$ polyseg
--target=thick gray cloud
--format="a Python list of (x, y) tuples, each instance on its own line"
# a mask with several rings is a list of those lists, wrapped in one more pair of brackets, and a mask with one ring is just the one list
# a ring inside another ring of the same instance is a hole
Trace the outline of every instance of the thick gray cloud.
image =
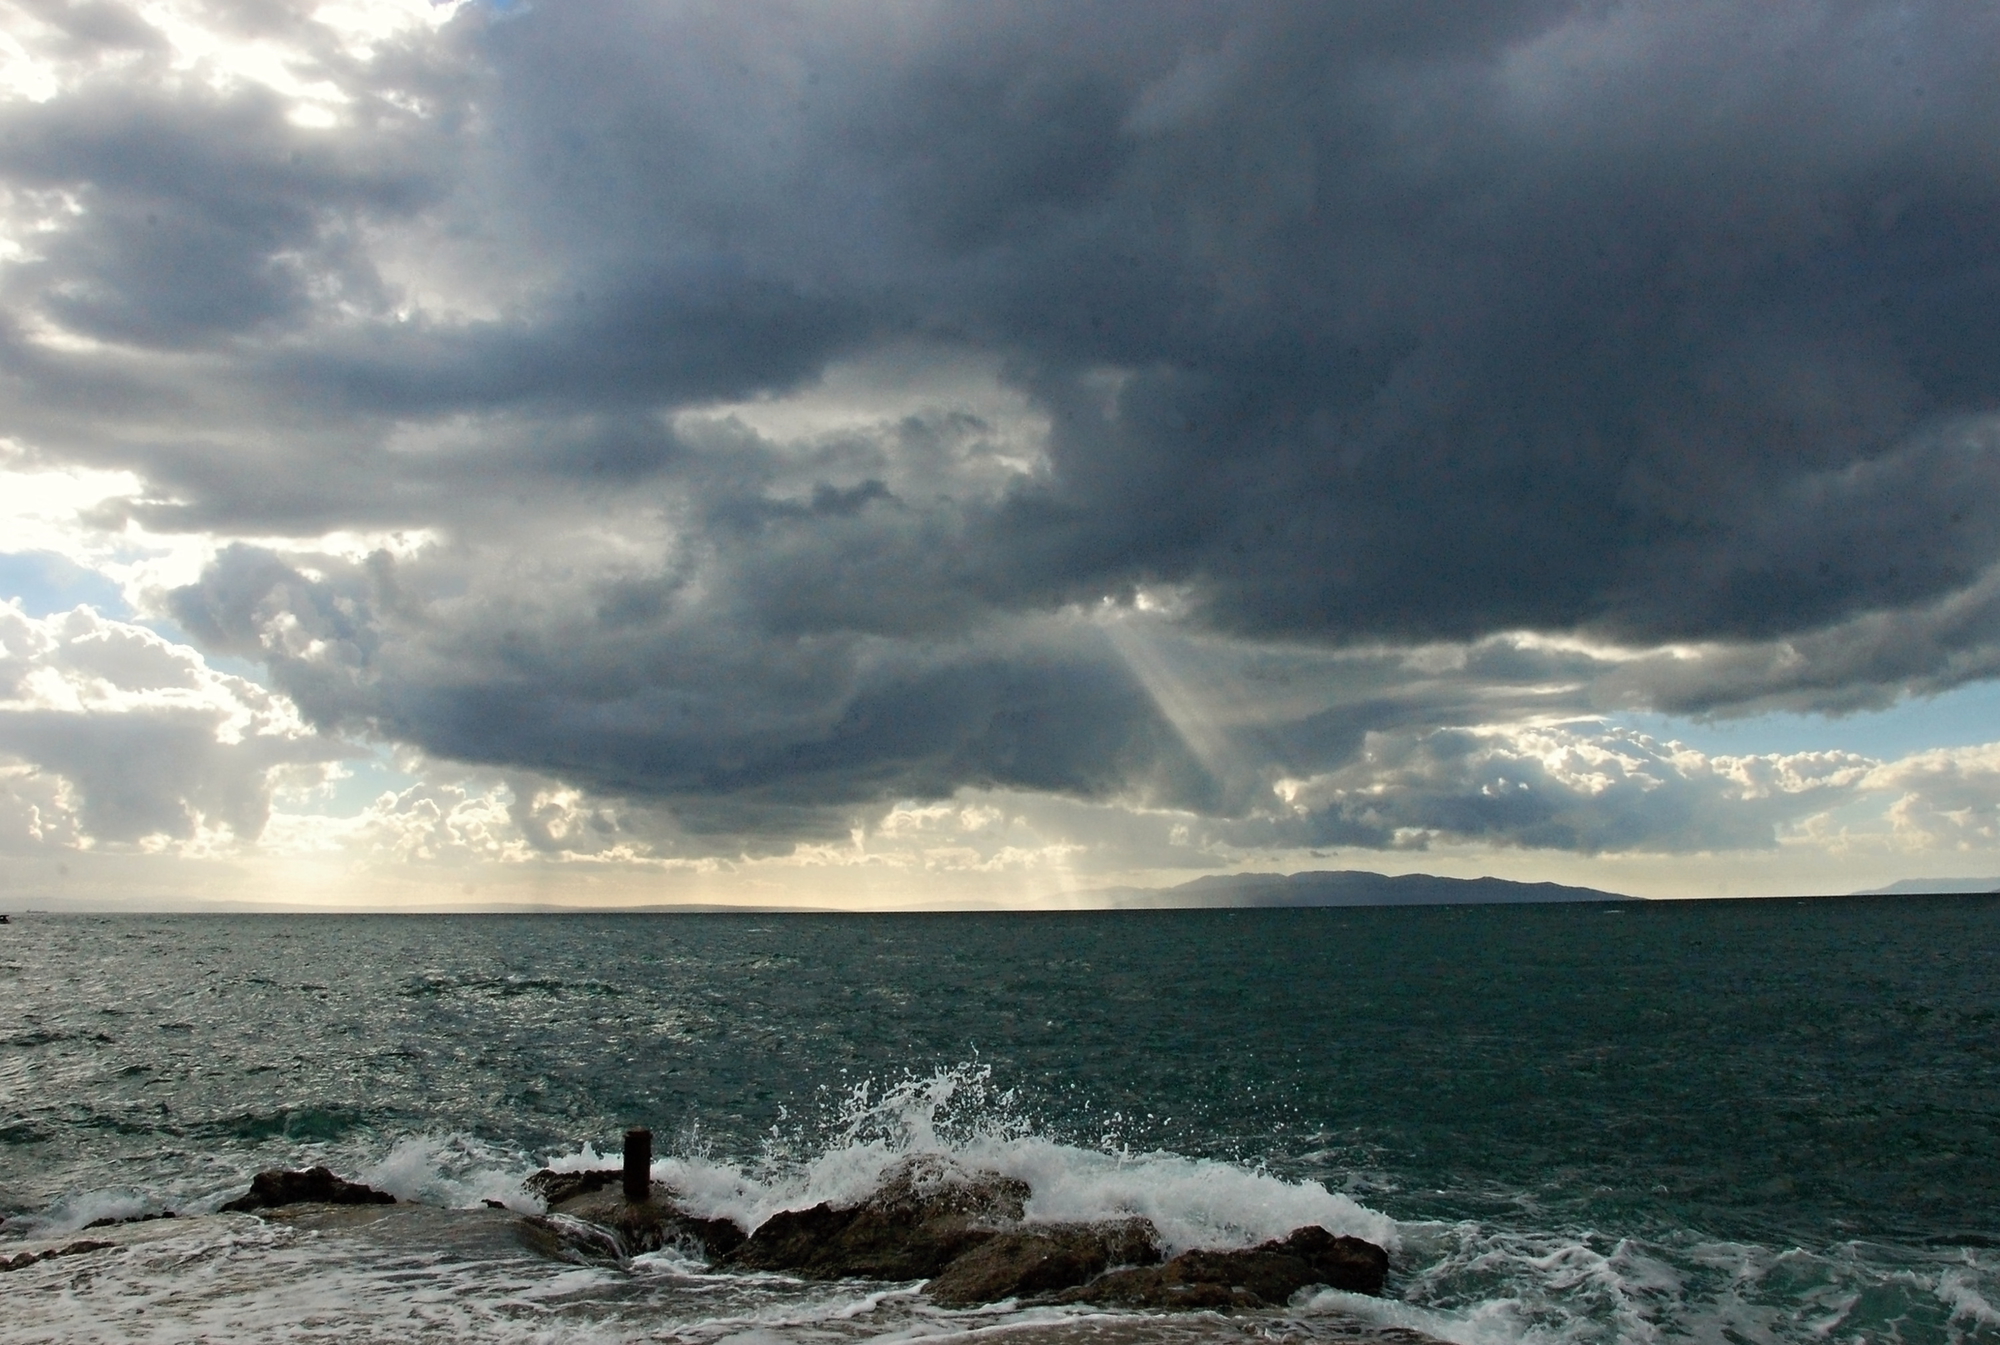
[[(580, 585), (552, 576), (528, 599), (477, 578), (452, 584), (437, 565), (395, 566), (386, 556), (311, 580), (271, 553), (237, 546), (224, 554), (199, 587), (176, 593), (175, 615), (205, 646), (260, 659), (312, 720), (327, 728), (373, 732), (451, 759), (536, 770), (618, 796), (677, 795), (686, 825), (754, 848), (756, 833), (844, 835), (843, 805), (944, 794), (961, 785), (1025, 788), (1195, 806), (1213, 803), (1214, 785), (1136, 679), (1094, 630), (1001, 631), (943, 644), (875, 640), (851, 631), (788, 632), (771, 620), (731, 620), (731, 603), (678, 594), (625, 611), (630, 595), (587, 574)], [(475, 585), (475, 598), (416, 600), (411, 590)], [(482, 608), (476, 621), (452, 620), (469, 601)]]
[[(294, 7), (214, 11), (215, 26), (293, 43), (305, 73), (345, 92), (335, 126), (298, 126), (285, 97), (186, 78), (150, 26), (107, 0), (45, 40), (85, 72), (44, 103), (0, 106), (0, 172), (33, 255), (8, 267), (0, 392), (16, 434), (53, 457), (138, 471), (151, 493), (127, 508), (150, 526), (238, 537), (426, 529), (430, 547), (361, 564), (237, 545), (170, 605), (208, 649), (256, 657), (316, 724), (669, 804), (692, 827), (745, 844), (840, 831), (851, 807), (969, 787), (1042, 790), (1243, 815), (1280, 775), (1346, 780), (1372, 734), (1404, 734), (1388, 811), (1325, 804), (1328, 833), (1379, 845), (1414, 827), (1584, 849), (1629, 846), (1614, 822), (1499, 816), (1451, 730), (1553, 709), (1852, 709), (1993, 674), (2000, 626), (1991, 595), (2000, 548), (2000, 103), (1987, 68), (2000, 20), (1979, 6), (1723, 0), (1691, 4), (926, 5), (883, 10), (605, 3), (480, 9), (354, 55)], [(879, 412), (792, 435), (705, 409), (818, 397), (848, 368), (873, 370)], [(1013, 401), (888, 412), (898, 360), (936, 382), (954, 368)], [(1209, 659), (1203, 715), (1175, 699)], [(1513, 630), (1580, 637), (1569, 645), (1494, 639)], [(1264, 708), (1230, 720), (1225, 683)]]

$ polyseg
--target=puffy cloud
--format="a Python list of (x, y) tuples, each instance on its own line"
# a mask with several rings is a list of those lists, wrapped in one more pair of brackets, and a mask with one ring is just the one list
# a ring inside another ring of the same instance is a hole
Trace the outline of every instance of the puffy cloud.
[(1633, 732), (1580, 731), (1574, 725), (1511, 730), (1434, 730), (1413, 734), (1371, 734), (1359, 758), (1335, 772), (1278, 786), (1294, 813), (1285, 830), (1302, 831), (1310, 844), (1421, 848), (1441, 839), (1597, 853), (1607, 851), (1684, 852), (1773, 847), (1782, 829), (1847, 801), (1870, 783), (1875, 760), (1838, 751), (1746, 756), (1712, 756)]
[(460, 781), (427, 782), (384, 794), (349, 818), (297, 813), (280, 818), (267, 842), (282, 852), (333, 851), (366, 861), (435, 864), (519, 861), (531, 855), (511, 817), (507, 790), (496, 783), (481, 789)]
[(274, 785), (291, 769), (313, 770), (343, 754), (344, 746), (313, 733), (286, 699), (240, 677), (217, 672), (195, 650), (171, 643), (146, 628), (107, 619), (85, 607), (37, 621), (9, 602), (0, 606), (0, 776), (5, 778), (4, 837), (17, 844), (76, 846), (101, 843), (196, 846), (234, 839), (256, 840), (269, 816)]
[[(1850, 711), (1992, 675), (2000, 665), (2000, 241), (2000, 115), (1983, 62), (2000, 20), (1977, 7), (1878, 3), (1246, 5), (922, 5), (877, 13), (771, 6), (119, 6), (25, 8), (0, 120), (1, 398), (11, 433), (79, 480), (131, 482), (84, 520), (108, 537), (195, 536), (206, 565), (162, 606), (207, 652), (253, 658), (318, 733), (373, 736), (530, 784), (451, 798), (419, 790), (372, 821), (412, 853), (772, 854), (841, 840), (901, 805), (1025, 791), (1285, 844), (1407, 845), (1437, 835), (1594, 851), (1752, 846), (1854, 784), (1846, 756), (1721, 765), (1636, 739), (1513, 727), (1618, 709)], [(18, 728), (11, 751), (72, 783), (89, 835), (187, 834), (196, 816), (254, 834), (282, 751), (327, 750), (302, 724), (220, 744), (216, 704), (161, 703)], [(220, 759), (231, 761), (121, 799), (110, 760)], [(400, 530), (418, 540), (395, 550), (325, 542)]]
[(1887, 813), (1897, 838), (1913, 848), (1941, 847), (1956, 850), (2000, 851), (2000, 743), (1978, 747), (1927, 751), (1886, 765), (1870, 779), (1874, 788), (1898, 795)]
[(26, 762), (16, 760), (0, 764), (0, 848), (16, 853), (32, 847), (81, 848), (89, 843), (80, 821), (80, 802), (72, 783)]

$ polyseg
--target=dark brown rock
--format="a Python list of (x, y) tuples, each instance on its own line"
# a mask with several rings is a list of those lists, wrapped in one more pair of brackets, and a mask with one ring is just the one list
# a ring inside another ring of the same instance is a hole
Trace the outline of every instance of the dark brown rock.
[(173, 1210), (145, 1213), (121, 1217), (106, 1217), (90, 1221), (83, 1226), (86, 1231), (91, 1229), (146, 1222), (177, 1217)]
[(648, 1199), (634, 1203), (624, 1197), (622, 1168), (573, 1171), (542, 1169), (523, 1181), (524, 1188), (544, 1200), (549, 1217), (527, 1219), (523, 1235), (530, 1245), (548, 1253), (591, 1260), (620, 1259), (669, 1246), (680, 1246), (711, 1259), (722, 1257), (744, 1243), (744, 1233), (732, 1220), (699, 1218), (678, 1206), (671, 1191), (654, 1186)]
[(1019, 1221), (1031, 1191), (1027, 1184), (992, 1172), (967, 1172), (934, 1157), (906, 1160), (863, 1202), (839, 1209), (824, 1203), (806, 1210), (781, 1212), (767, 1220), (727, 1259), (730, 1265), (746, 1269), (791, 1271), (812, 1278), (930, 1279), (955, 1259), (993, 1237), (1001, 1228)]
[(929, 1297), (942, 1305), (960, 1307), (1052, 1293), (1087, 1282), (1110, 1267), (1155, 1265), (1161, 1260), (1157, 1231), (1149, 1219), (1135, 1218), (1120, 1222), (1036, 1225), (1000, 1233), (956, 1258), (925, 1287)]
[(94, 1240), (79, 1240), (58, 1248), (49, 1249), (38, 1253), (22, 1252), (10, 1258), (0, 1257), (0, 1271), (20, 1270), (43, 1261), (107, 1249), (116, 1245), (110, 1242)]
[(531, 1250), (553, 1259), (587, 1263), (623, 1263), (631, 1254), (617, 1233), (610, 1229), (591, 1222), (560, 1214), (527, 1216), (516, 1226), (521, 1243)]
[(728, 1258), (732, 1264), (743, 1268), (762, 1270), (801, 1270), (812, 1264), (854, 1222), (855, 1212), (852, 1208), (835, 1209), (827, 1202), (803, 1210), (785, 1211), (772, 1216), (754, 1230), (745, 1243)]
[(1057, 1302), (1178, 1310), (1280, 1307), (1300, 1290), (1316, 1285), (1369, 1294), (1380, 1294), (1386, 1277), (1388, 1255), (1380, 1248), (1359, 1238), (1333, 1235), (1316, 1226), (1306, 1226), (1281, 1239), (1241, 1251), (1188, 1251), (1159, 1266), (1115, 1271), (1058, 1295)]
[(622, 1244), (624, 1257), (677, 1245), (712, 1260), (725, 1256), (745, 1243), (744, 1232), (731, 1220), (696, 1217), (674, 1203), (671, 1192), (655, 1185), (649, 1198), (636, 1203), (624, 1199), (620, 1171), (609, 1172), (607, 1181), (593, 1189), (578, 1192), (550, 1205), (550, 1213), (584, 1221), (613, 1232)]
[(308, 1202), (347, 1205), (385, 1204), (396, 1203), (393, 1195), (338, 1177), (322, 1165), (301, 1171), (267, 1170), (256, 1175), (248, 1193), (221, 1206), (226, 1212), (247, 1212)]
[(622, 1169), (602, 1169), (575, 1171), (556, 1171), (544, 1168), (523, 1181), (524, 1189), (544, 1200), (546, 1206), (553, 1207), (577, 1195), (598, 1190), (622, 1177)]
[(918, 1157), (899, 1164), (857, 1208), (887, 1219), (935, 1223), (961, 1219), (981, 1220), (990, 1228), (1020, 1221), (1032, 1192), (1028, 1183), (990, 1171), (968, 1171), (937, 1157)]

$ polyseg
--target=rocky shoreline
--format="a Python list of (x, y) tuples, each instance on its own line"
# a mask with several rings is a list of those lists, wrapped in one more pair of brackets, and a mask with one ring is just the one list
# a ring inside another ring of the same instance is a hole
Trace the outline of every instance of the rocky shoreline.
[[(920, 1156), (899, 1162), (869, 1196), (849, 1205), (822, 1204), (774, 1214), (747, 1234), (733, 1221), (691, 1214), (671, 1191), (642, 1181), (635, 1190), (622, 1170), (537, 1171), (523, 1184), (547, 1212), (522, 1217), (518, 1229), (524, 1244), (543, 1255), (586, 1262), (621, 1261), (673, 1246), (722, 1270), (779, 1272), (814, 1279), (925, 1280), (922, 1293), (941, 1306), (960, 1308), (1002, 1303), (1081, 1304), (1131, 1309), (1234, 1311), (1283, 1307), (1303, 1290), (1322, 1287), (1380, 1296), (1389, 1270), (1387, 1252), (1370, 1242), (1307, 1225), (1282, 1238), (1241, 1250), (1190, 1250), (1167, 1258), (1153, 1223), (1141, 1217), (1085, 1223), (1028, 1222), (1029, 1185), (995, 1172), (964, 1169), (938, 1156)], [(221, 1208), (251, 1213), (302, 1203), (392, 1204), (395, 1197), (318, 1169), (258, 1173), (248, 1193)]]
[[(1390, 1261), (1382, 1247), (1311, 1224), (1251, 1248), (1172, 1250), (1149, 1219), (1131, 1216), (1062, 1223), (1029, 1218), (1034, 1192), (1021, 1180), (930, 1154), (899, 1161), (861, 1198), (772, 1213), (749, 1231), (651, 1178), (647, 1154), (629, 1150), (625, 1169), (537, 1172), (524, 1183), (525, 1199), (485, 1200), (483, 1209), (457, 1210), (407, 1202), (321, 1167), (259, 1172), (247, 1192), (216, 1207), (217, 1217), (248, 1214), (310, 1231), (373, 1229), (391, 1244), (415, 1248), (485, 1248), (485, 1257), (523, 1251), (557, 1262), (621, 1271), (646, 1252), (670, 1249), (713, 1272), (696, 1282), (752, 1295), (798, 1292), (802, 1281), (834, 1282), (903, 1304), (902, 1313), (978, 1312), (1030, 1341), (1107, 1340), (1227, 1339), (1239, 1331), (1306, 1330), (1312, 1337), (1389, 1345), (1440, 1345), (1434, 1337), (1371, 1312), (1319, 1305), (1295, 1323), (1290, 1315), (1319, 1287), (1381, 1296)], [(181, 1209), (94, 1220), (109, 1237), (29, 1246), (0, 1261), (0, 1272), (34, 1270), (58, 1260), (77, 1286), (146, 1262), (144, 1249), (177, 1228), (195, 1234), (208, 1220)], [(647, 1295), (680, 1275), (638, 1274), (615, 1281)], [(1182, 1316), (1171, 1329), (1161, 1317)]]

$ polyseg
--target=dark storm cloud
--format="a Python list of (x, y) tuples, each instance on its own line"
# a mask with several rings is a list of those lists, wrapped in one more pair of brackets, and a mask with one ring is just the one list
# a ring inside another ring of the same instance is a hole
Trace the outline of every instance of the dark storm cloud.
[(269, 553), (238, 545), (225, 552), (200, 585), (174, 594), (174, 616), (206, 647), (261, 659), (309, 717), (325, 728), (372, 731), (463, 762), (530, 768), (610, 795), (679, 797), (688, 830), (725, 833), (742, 845), (757, 831), (845, 835), (844, 807), (889, 798), (946, 794), (962, 785), (1040, 790), (1196, 807), (1214, 803), (1213, 784), (1128, 670), (1088, 631), (1065, 639), (998, 639), (956, 647), (912, 649), (839, 633), (789, 638), (708, 614), (650, 607), (631, 622), (608, 610), (622, 595), (606, 595), (596, 610), (505, 612), (439, 639), (441, 603), (410, 601), (411, 589), (445, 586), (384, 556), (333, 577), (310, 579)]
[[(519, 154), (563, 183), (549, 214), (594, 266), (668, 260), (644, 230), (650, 220), (761, 275), (827, 287), (872, 311), (872, 329), (787, 321), (822, 358), (862, 335), (915, 323), (999, 346), (1056, 419), (1052, 472), (968, 522), (969, 586), (1000, 604), (1035, 607), (1152, 581), (1191, 584), (1206, 621), (1255, 634), (1475, 636), (1498, 627), (1593, 627), (1634, 639), (1778, 635), (1934, 597), (1970, 582), (1993, 557), (2000, 516), (1991, 452), (1910, 446), (1910, 436), (1993, 405), (2000, 243), (1993, 232), (1995, 106), (1970, 52), (1996, 35), (1982, 14), (1801, 5), (1678, 11), (1524, 8), (1469, 32), (1456, 12), (1217, 10), (1182, 27), (1092, 8), (997, 21), (954, 13), (899, 44), (859, 20), (816, 31), (775, 17), (634, 19), (650, 42), (632, 43), (599, 16), (567, 15), (554, 42), (509, 27), (497, 48), (528, 143)], [(700, 96), (677, 94), (635, 54), (671, 46), (668, 74), (696, 75)], [(740, 366), (744, 377), (782, 386), (811, 363)], [(656, 332), (649, 342), (679, 369), (715, 367)], [(617, 73), (582, 92), (570, 80), (586, 57)], [(667, 304), (691, 329), (714, 330), (714, 308)], [(627, 386), (684, 395), (661, 371), (640, 368)], [(771, 308), (730, 302), (730, 324), (755, 326)], [(1111, 407), (1093, 380), (1108, 368), (1126, 378)]]
[(90, 337), (171, 349), (299, 322), (311, 316), (315, 288), (380, 311), (383, 299), (366, 259), (355, 255), (351, 233), (374, 215), (406, 214), (428, 190), (426, 180), (394, 155), (360, 164), (303, 138), (284, 122), (282, 101), (270, 93), (163, 95), (119, 85), (83, 97), (13, 109), (0, 123), (0, 173), (19, 189), (75, 191), (78, 217), (10, 278), (10, 298), (17, 304), (37, 304), (66, 329)]
[(276, 352), (258, 376), (331, 414), (423, 419), (472, 411), (586, 411), (718, 401), (796, 383), (820, 368), (829, 352), (873, 332), (853, 301), (805, 291), (798, 286), (745, 274), (741, 266), (725, 260), (595, 279), (608, 293), (507, 319), (444, 327), (420, 321), (393, 331), (367, 330), (302, 351)]
[[(20, 334), (0, 349), (14, 421), (42, 447), (141, 471), (156, 492), (137, 517), (233, 535), (424, 527), (442, 540), (428, 559), (304, 570), (251, 547), (228, 552), (174, 610), (210, 648), (253, 654), (316, 720), (720, 815), (755, 804), (779, 831), (835, 828), (848, 805), (988, 784), (1237, 810), (1272, 773), (1346, 770), (1369, 732), (1422, 732), (1520, 708), (1531, 693), (1470, 661), (1423, 693), (1384, 683), (1228, 738), (1249, 765), (1214, 760), (1078, 612), (1166, 593), (1183, 632), (1323, 650), (1540, 631), (1703, 652), (1615, 662), (1570, 656), (1568, 706), (1851, 708), (1992, 673), (2000, 620), (1986, 595), (2000, 546), (2000, 96), (1989, 74), (2000, 18), (1972, 5), (1716, 3), (921, 6), (889, 10), (601, 4), (461, 12), (434, 44), (402, 39), (370, 64), (329, 47), (298, 12), (273, 11), (352, 100), (338, 130), (293, 127), (279, 99), (170, 80), (157, 56), (0, 117), (0, 170), (19, 191), (67, 192), (79, 203), (7, 282), (17, 312), (118, 348), (65, 353)], [(984, 419), (881, 421), (798, 445), (682, 411), (808, 389), (830, 365), (896, 345), (977, 356), (1048, 422), (1043, 455), (1025, 464)], [(1410, 824), (1485, 835), (1470, 776), (1461, 801), (1405, 802)], [(107, 6), (67, 23), (69, 44), (145, 44), (147, 29)], [(1550, 845), (1609, 846), (1551, 815), (1504, 828)]]

